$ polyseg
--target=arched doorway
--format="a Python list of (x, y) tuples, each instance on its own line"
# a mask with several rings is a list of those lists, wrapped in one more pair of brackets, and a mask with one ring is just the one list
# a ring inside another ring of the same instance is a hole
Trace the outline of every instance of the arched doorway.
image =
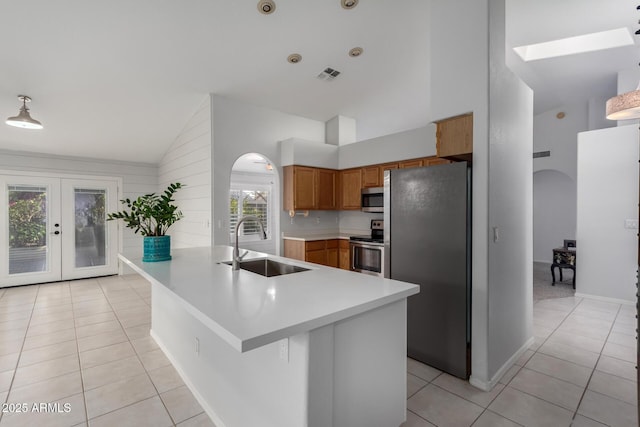
[(235, 233), (236, 225), (244, 216), (253, 215), (260, 217), (267, 234), (267, 240), (261, 240), (259, 226), (253, 221), (246, 221), (242, 223), (239, 230), (239, 246), (243, 248), (277, 255), (278, 247), (279, 223), (279, 188), (276, 169), (267, 157), (258, 153), (248, 153), (239, 157), (233, 165), (230, 178), (229, 205), (229, 241), (232, 246), (235, 242)]

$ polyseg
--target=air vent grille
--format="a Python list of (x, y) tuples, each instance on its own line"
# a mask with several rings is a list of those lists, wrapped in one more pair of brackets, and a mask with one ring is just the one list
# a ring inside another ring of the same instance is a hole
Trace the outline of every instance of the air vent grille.
[(317, 77), (318, 79), (326, 81), (331, 81), (335, 79), (336, 77), (340, 75), (340, 71), (338, 71), (329, 67), (326, 67)]

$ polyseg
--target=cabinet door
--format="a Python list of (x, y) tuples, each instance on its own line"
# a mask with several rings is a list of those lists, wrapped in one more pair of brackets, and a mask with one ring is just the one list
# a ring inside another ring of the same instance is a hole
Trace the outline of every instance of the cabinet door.
[(388, 164), (383, 164), (378, 166), (379, 172), (379, 178), (380, 186), (384, 186), (384, 172), (388, 170), (391, 170), (398, 169), (398, 163), (386, 163)]
[(316, 169), (314, 168), (299, 166), (294, 166), (293, 174), (294, 176), (294, 186), (293, 190), (294, 194), (294, 209), (316, 209)]
[(327, 263), (326, 265), (331, 267), (338, 268), (339, 264), (339, 249), (337, 248), (333, 248), (331, 249), (327, 249), (326, 254), (327, 252)]
[(337, 174), (336, 170), (324, 169), (316, 169), (317, 177), (316, 181), (317, 185), (316, 192), (317, 198), (316, 205), (318, 210), (335, 210), (337, 206), (336, 194)]
[(426, 166), (431, 166), (443, 164), (447, 164), (452, 163), (450, 160), (443, 158), (433, 157), (429, 157), (431, 158), (425, 158), (423, 162), (425, 167)]
[(411, 159), (413, 160), (408, 160), (399, 162), (399, 168), (402, 169), (407, 168), (422, 167), (423, 165), (423, 160), (421, 159)]
[(437, 123), (436, 140), (436, 149), (438, 157), (448, 157), (457, 158), (465, 160), (471, 160), (473, 149), (473, 114), (468, 114), (447, 119)]
[(355, 210), (360, 209), (361, 197), (361, 170), (359, 169), (350, 169), (341, 171), (341, 208), (345, 210)]
[(299, 241), (287, 239), (284, 239), (284, 257), (304, 261), (305, 259), (305, 245), (303, 241)]
[(339, 242), (339, 268), (347, 270), (350, 270), (350, 246), (348, 240), (341, 239)]
[(327, 253), (325, 249), (320, 250), (306, 251), (306, 261), (309, 262), (323, 265), (327, 265)]
[(379, 187), (382, 185), (380, 179), (380, 174), (378, 165), (372, 165), (374, 166), (369, 166), (361, 168), (362, 182), (362, 188)]

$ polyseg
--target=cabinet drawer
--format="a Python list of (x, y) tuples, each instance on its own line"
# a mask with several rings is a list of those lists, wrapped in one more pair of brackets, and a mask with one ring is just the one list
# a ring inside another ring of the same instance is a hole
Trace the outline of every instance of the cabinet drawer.
[(346, 239), (339, 239), (339, 248), (342, 249), (347, 249), (347, 251), (350, 247), (350, 241)]
[(329, 240), (326, 240), (326, 248), (329, 249), (338, 248), (338, 239), (333, 239)]
[(320, 250), (324, 250), (326, 247), (326, 241), (324, 240), (319, 240), (317, 241), (312, 241), (306, 242), (305, 249), (307, 252), (311, 251)]

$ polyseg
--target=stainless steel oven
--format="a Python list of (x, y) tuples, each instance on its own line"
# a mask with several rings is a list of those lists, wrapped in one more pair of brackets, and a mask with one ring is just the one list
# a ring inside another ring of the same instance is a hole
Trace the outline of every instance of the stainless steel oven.
[(367, 274), (375, 275), (380, 277), (384, 277), (384, 245), (380, 243), (357, 241), (350, 240), (351, 270)]

